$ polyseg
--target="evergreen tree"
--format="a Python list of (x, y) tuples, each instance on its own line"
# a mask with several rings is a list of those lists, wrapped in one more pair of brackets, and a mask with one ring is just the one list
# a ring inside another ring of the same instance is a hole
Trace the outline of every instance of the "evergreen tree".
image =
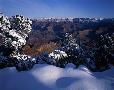
[(27, 70), (33, 66), (34, 65), (30, 65), (30, 63), (33, 64), (32, 60), (30, 59), (33, 59), (29, 56), (21, 53), (21, 49), (26, 43), (26, 38), (27, 38), (29, 33), (31, 30), (31, 24), (32, 24), (31, 20), (20, 15), (17, 15), (11, 18), (10, 19), (6, 17), (2, 14), (0, 16), (0, 36), (2, 37), (3, 43), (0, 47), (0, 68), (2, 68), (10, 66), (14, 66), (19, 70)]

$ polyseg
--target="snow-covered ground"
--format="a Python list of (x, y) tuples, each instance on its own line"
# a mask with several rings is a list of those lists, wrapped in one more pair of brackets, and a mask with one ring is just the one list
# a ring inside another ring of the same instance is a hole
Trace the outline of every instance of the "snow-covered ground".
[(44, 64), (36, 64), (33, 69), (29, 71), (18, 72), (14, 69), (16, 68), (9, 68), (1, 69), (0, 72), (0, 90), (114, 90), (114, 68), (107, 70), (103, 72), (94, 72), (94, 73), (89, 71), (86, 67), (82, 66), (81, 65), (78, 69), (74, 69), (74, 66), (72, 65), (68, 65), (65, 69), (61, 68), (50, 65)]

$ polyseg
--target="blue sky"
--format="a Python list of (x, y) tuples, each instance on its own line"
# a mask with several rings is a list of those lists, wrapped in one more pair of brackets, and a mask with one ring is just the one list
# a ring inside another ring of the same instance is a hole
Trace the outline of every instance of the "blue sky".
[(0, 11), (4, 12), (6, 14), (4, 15), (11, 16), (17, 14), (21, 14), (26, 16), (29, 17), (35, 18), (36, 17), (114, 17), (114, 0), (0, 0)]

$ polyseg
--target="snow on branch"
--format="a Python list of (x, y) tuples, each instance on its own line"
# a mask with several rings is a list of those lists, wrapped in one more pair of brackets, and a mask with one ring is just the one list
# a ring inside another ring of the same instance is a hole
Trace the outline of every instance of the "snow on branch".
[[(23, 45), (24, 46), (26, 43), (26, 39), (32, 28), (31, 27), (32, 21), (30, 19), (23, 17), (25, 16), (18, 15), (14, 16), (11, 18), (9, 18), (5, 16), (2, 14), (0, 14), (0, 36), (2, 37), (3, 41), (3, 45), (0, 46), (0, 64), (3, 69), (4, 67), (5, 66), (6, 68), (9, 63), (8, 62), (9, 60), (10, 62), (12, 60), (11, 64), (12, 63), (17, 66), (19, 66), (16, 62), (29, 60), (31, 57), (20, 53), (20, 51)], [(6, 62), (6, 59), (8, 63), (4, 63), (2, 62)], [(4, 61), (3, 59), (4, 57), (5, 59)], [(6, 65), (2, 65), (5, 64), (6, 64)], [(10, 60), (9, 59), (10, 57)]]

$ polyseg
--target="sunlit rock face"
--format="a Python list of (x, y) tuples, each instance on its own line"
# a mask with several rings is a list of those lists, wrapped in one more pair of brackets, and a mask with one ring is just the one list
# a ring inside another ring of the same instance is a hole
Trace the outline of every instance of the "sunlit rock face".
[[(1, 59), (0, 61), (3, 65), (2, 61), (3, 62), (9, 59), (9, 58), (13, 60), (11, 61), (15, 61), (11, 63), (16, 63), (17, 67), (18, 66), (20, 65), (17, 65), (16, 61), (24, 61), (24, 62), (32, 59), (30, 58), (32, 57), (22, 54), (20, 54), (20, 51), (23, 45), (24, 46), (26, 43), (26, 39), (32, 28), (31, 29), (31, 24), (32, 24), (31, 20), (27, 18), (22, 17), (24, 16), (18, 15), (14, 16), (11, 18), (10, 19), (6, 17), (2, 14), (0, 16), (0, 36), (1, 36), (3, 40), (3, 44), (4, 45), (0, 46), (0, 59)], [(8, 60), (7, 63), (5, 64), (8, 64)], [(8, 66), (6, 65), (5, 65), (6, 67)]]

